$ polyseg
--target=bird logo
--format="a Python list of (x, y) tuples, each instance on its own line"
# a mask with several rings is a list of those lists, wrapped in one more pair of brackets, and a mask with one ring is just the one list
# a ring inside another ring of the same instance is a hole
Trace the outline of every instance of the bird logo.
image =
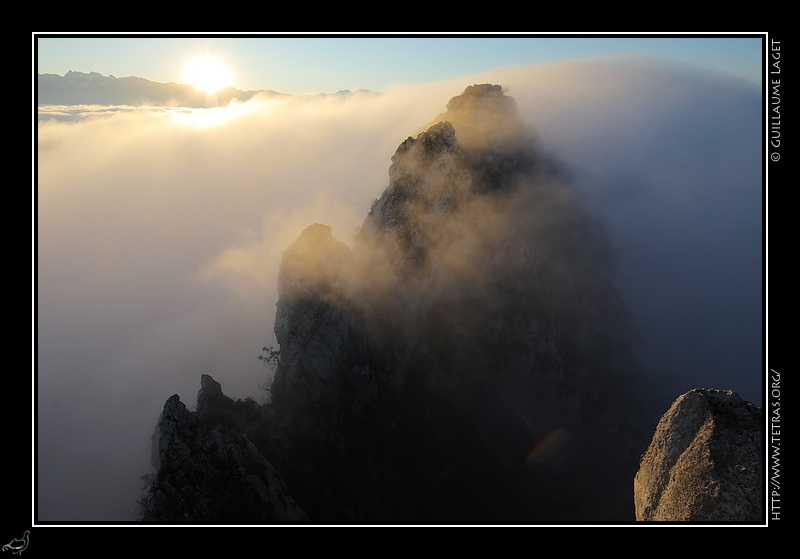
[(26, 529), (22, 538), (16, 539), (18, 538), (13, 539), (8, 543), (2, 546), (3, 551), (12, 551), (13, 554), (20, 554), (27, 548), (29, 541), (29, 537), (30, 531)]

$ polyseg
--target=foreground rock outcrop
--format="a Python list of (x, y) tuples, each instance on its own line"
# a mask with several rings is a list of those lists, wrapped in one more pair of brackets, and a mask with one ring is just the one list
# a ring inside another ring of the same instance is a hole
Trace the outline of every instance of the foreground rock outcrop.
[(731, 521), (760, 522), (764, 520), (763, 487), (763, 416), (761, 410), (732, 391), (695, 389), (679, 397), (661, 419), (649, 447), (643, 456), (634, 481), (634, 493), (637, 521)]

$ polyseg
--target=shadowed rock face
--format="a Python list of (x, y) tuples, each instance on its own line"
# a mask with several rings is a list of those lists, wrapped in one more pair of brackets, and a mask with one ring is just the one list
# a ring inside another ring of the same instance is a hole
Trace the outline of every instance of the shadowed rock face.
[(149, 481), (145, 495), (140, 502), (140, 520), (153, 523), (265, 524), (307, 521), (307, 517), (288, 493), (285, 482), (264, 453), (267, 448), (259, 438), (259, 431), (266, 428), (262, 412), (254, 402), (233, 401), (222, 393), (221, 385), (208, 375), (202, 375), (197, 401), (197, 411), (190, 411), (176, 394), (166, 401), (155, 432), (152, 459), (156, 472)]
[[(535, 132), (519, 119), (514, 101), (498, 85), (471, 85), (423, 132), (402, 142), (393, 157), (387, 187), (373, 205), (349, 252), (319, 223), (306, 229), (284, 253), (275, 332), (282, 351), (272, 395), (278, 418), (292, 418), (285, 424), (303, 473), (294, 479), (287, 463), (289, 485), (297, 489), (313, 478), (322, 485), (348, 478), (353, 486), (345, 492), (316, 488), (333, 496), (317, 512), (333, 516), (338, 506), (392, 520), (543, 521), (633, 519), (630, 483), (648, 431), (636, 369), (627, 352), (635, 337), (614, 286), (611, 252), (601, 227), (587, 213), (560, 166), (540, 148)], [(323, 446), (332, 454), (318, 455)]]
[(643, 521), (733, 521), (760, 522), (764, 520), (763, 497), (763, 418), (761, 410), (743, 400), (733, 391), (695, 389), (679, 397), (661, 419), (649, 447), (643, 456), (634, 481), (636, 519)]

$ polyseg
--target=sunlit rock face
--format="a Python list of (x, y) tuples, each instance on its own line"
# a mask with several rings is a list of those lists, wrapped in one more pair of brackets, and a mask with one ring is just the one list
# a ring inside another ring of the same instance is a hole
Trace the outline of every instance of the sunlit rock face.
[(679, 397), (660, 420), (634, 480), (636, 519), (642, 521), (764, 522), (763, 486), (763, 412), (733, 391), (695, 389)]

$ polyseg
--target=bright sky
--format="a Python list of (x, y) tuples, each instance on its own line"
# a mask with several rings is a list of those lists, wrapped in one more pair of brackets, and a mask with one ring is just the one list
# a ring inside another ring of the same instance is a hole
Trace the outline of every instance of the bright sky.
[(729, 35), (718, 34), (670, 36), (604, 35), (566, 37), (474, 35), (469, 37), (445, 36), (314, 36), (227, 36), (223, 35), (105, 36), (33, 34), (36, 73), (64, 74), (69, 71), (92, 72), (119, 77), (135, 76), (158, 82), (188, 83), (185, 69), (192, 59), (204, 54), (212, 54), (222, 59), (230, 74), (231, 86), (245, 90), (267, 89), (292, 94), (332, 93), (342, 89), (367, 89), (379, 91), (394, 83), (403, 82), (419, 83), (483, 71), (506, 64), (528, 64), (615, 53), (637, 53), (729, 73), (760, 84), (762, 75), (762, 41), (767, 35), (763, 32)]

